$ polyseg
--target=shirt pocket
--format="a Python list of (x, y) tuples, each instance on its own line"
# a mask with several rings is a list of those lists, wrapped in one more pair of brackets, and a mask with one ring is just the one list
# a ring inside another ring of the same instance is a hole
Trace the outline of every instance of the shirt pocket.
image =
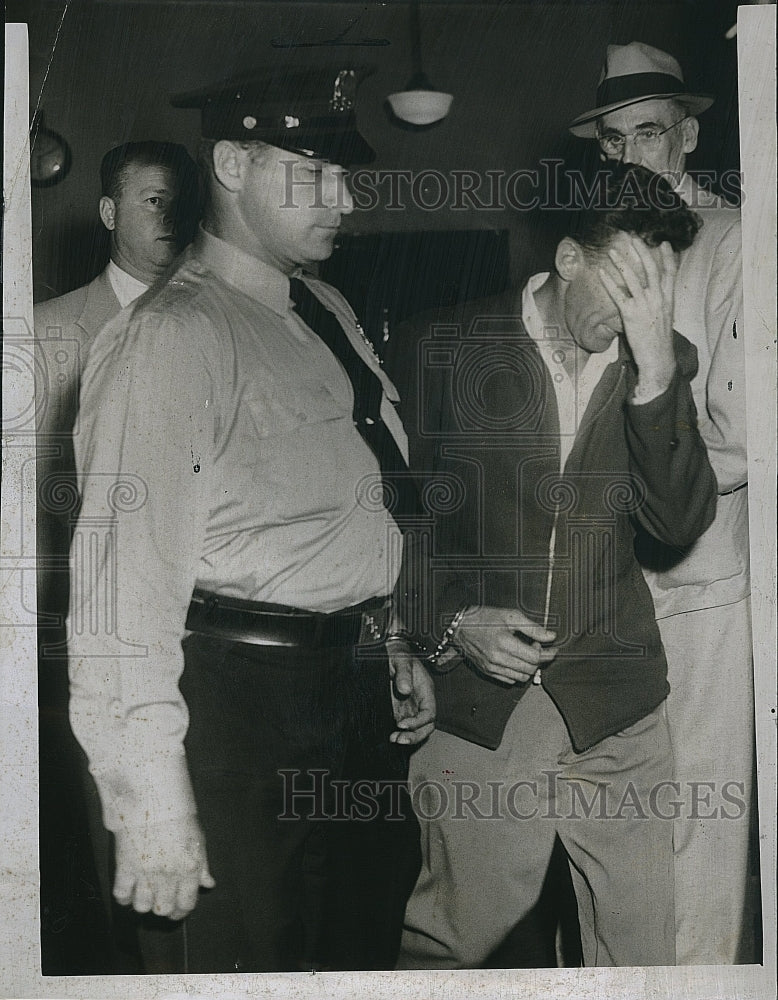
[(304, 379), (295, 383), (290, 380), (276, 378), (264, 392), (252, 391), (243, 400), (253, 435), (263, 439), (289, 436), (298, 433), (304, 434), (309, 427), (336, 420), (351, 419), (352, 401), (345, 391), (339, 395), (322, 382), (311, 379)]

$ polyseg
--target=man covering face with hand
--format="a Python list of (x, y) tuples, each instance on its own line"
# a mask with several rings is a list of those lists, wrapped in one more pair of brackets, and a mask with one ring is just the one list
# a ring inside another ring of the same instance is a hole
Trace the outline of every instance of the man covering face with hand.
[(691, 247), (681, 253), (675, 286), (674, 327), (698, 348), (699, 370), (691, 382), (701, 430), (717, 480), (719, 494), (715, 522), (695, 544), (679, 550), (651, 543), (641, 553), (668, 659), (671, 690), (668, 711), (679, 783), (731, 790), (740, 804), (728, 816), (679, 818), (675, 832), (676, 906), (679, 963), (711, 965), (753, 960), (753, 954), (739, 950), (745, 922), (754, 731), (753, 675), (751, 641), (744, 345), (740, 211), (698, 184), (686, 168), (686, 159), (697, 147), (699, 124), (696, 116), (713, 104), (713, 97), (688, 89), (677, 61), (669, 54), (640, 42), (609, 46), (595, 106), (571, 124), (573, 134), (597, 140), (604, 158), (644, 167), (664, 177), (701, 218), (703, 227)]
[(672, 304), (678, 254), (692, 244), (699, 221), (665, 183), (638, 167), (604, 173), (600, 202), (583, 212), (555, 252), (554, 271), (531, 278), (520, 295), (479, 302), (420, 321), (418, 332), (431, 331), (427, 359), (408, 386), (408, 407), (422, 413), (433, 398), (440, 409), (435, 427), (411, 436), (411, 463), (424, 477), (460, 480), (464, 503), (436, 516), (432, 580), (433, 619), (449, 624), (433, 652), (437, 703), (436, 732), (412, 757), (410, 778), (422, 831), (422, 870), (406, 912), (400, 968), (478, 968), (532, 908), (539, 897), (557, 835), (567, 853), (576, 894), (584, 960), (588, 966), (672, 965), (675, 960), (672, 828), (655, 793), (673, 779), (672, 750), (665, 713), (668, 672), (650, 595), (635, 555), (636, 538), (645, 534), (680, 548), (692, 544), (716, 514), (716, 484), (699, 431), (689, 383), (697, 369), (696, 350), (672, 328)]

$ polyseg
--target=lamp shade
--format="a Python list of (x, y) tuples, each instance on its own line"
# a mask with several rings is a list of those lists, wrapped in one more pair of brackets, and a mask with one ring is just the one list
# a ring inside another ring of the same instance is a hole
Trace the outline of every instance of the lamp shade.
[(429, 125), (444, 118), (448, 114), (454, 95), (427, 89), (411, 89), (391, 94), (387, 98), (394, 114), (400, 119), (415, 125)]

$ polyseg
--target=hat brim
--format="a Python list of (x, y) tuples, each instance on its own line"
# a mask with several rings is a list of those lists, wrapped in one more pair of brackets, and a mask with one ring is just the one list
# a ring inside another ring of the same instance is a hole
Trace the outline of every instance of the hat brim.
[(597, 120), (607, 114), (624, 108), (651, 100), (674, 100), (682, 104), (687, 110), (689, 116), (694, 116), (707, 110), (714, 102), (714, 96), (702, 94), (691, 94), (682, 91), (677, 93), (655, 93), (613, 103), (596, 108), (577, 117), (569, 126), (569, 131), (575, 136), (585, 138), (597, 138), (596, 126)]
[(255, 138), (275, 147), (293, 152), (326, 160), (348, 168), (353, 165), (372, 163), (376, 157), (375, 151), (357, 130), (334, 130), (330, 132), (317, 131), (308, 134), (304, 132), (292, 135), (287, 132), (257, 134)]

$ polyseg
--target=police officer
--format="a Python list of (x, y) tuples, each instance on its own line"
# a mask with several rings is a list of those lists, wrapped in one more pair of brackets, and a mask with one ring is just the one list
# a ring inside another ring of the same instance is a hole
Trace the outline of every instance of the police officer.
[[(94, 343), (84, 378), (76, 452), (83, 505), (72, 553), (71, 720), (100, 791), (105, 825), (116, 836), (115, 898), (137, 910), (186, 921), (187, 972), (287, 971), (310, 967), (319, 953), (333, 789), (356, 720), (369, 741), (390, 698), (383, 643), (393, 628), (390, 596), (399, 572), (403, 517), (409, 510), (403, 477), (405, 438), (393, 405), (397, 398), (343, 296), (303, 270), (330, 256), (342, 218), (353, 210), (344, 168), (374, 155), (354, 123), (355, 70), (292, 72), (281, 70), (223, 84), (176, 100), (177, 106), (201, 108), (207, 203), (202, 227), (173, 273), (134, 309), (106, 326)], [(389, 660), (396, 728), (385, 736), (403, 745), (423, 740), (432, 729), (433, 695), (420, 661), (400, 652)], [(354, 647), (361, 644), (375, 655), (356, 657)]]

